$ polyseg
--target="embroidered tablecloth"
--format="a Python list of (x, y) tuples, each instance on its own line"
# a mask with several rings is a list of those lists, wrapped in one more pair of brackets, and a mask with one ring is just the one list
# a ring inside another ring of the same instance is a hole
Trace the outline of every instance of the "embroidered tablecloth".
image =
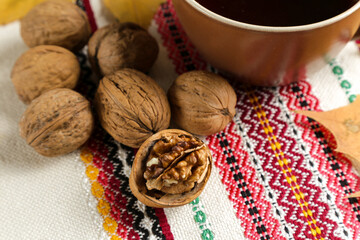
[[(0, 27), (0, 221), (0, 239), (211, 239), (360, 239), (360, 208), (359, 199), (346, 199), (345, 196), (360, 189), (360, 179), (345, 156), (334, 151), (336, 144), (332, 135), (314, 120), (292, 113), (295, 109), (318, 110), (328, 110), (348, 104), (360, 93), (360, 54), (356, 42), (350, 42), (337, 58), (329, 60), (320, 68), (315, 66), (304, 70), (297, 83), (282, 87), (271, 88), (245, 87), (237, 83), (233, 83), (238, 99), (235, 118), (222, 132), (205, 138), (213, 154), (213, 171), (205, 190), (197, 199), (183, 207), (164, 209), (146, 207), (133, 196), (129, 187), (129, 176), (135, 150), (119, 144), (98, 125), (90, 140), (82, 149), (61, 157), (49, 158), (40, 156), (21, 139), (18, 133), (18, 122), (26, 107), (17, 97), (10, 78), (10, 71), (17, 58), (27, 49), (19, 34), (19, 22), (14, 22)], [(166, 91), (178, 74), (195, 69), (217, 71), (204, 61), (185, 34), (170, 0), (160, 6), (148, 30), (157, 40), (160, 46), (160, 55), (150, 74)], [(86, 48), (77, 55), (82, 68), (81, 83), (77, 90), (91, 99), (96, 89), (96, 79), (87, 63)], [(78, 0), (77, 4), (87, 12), (93, 30), (108, 23), (101, 1)]]

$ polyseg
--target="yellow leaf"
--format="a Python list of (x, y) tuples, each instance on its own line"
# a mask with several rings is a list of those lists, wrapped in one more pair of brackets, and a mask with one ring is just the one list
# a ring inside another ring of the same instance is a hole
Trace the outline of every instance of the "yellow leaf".
[(336, 151), (343, 153), (347, 156), (354, 166), (358, 173), (360, 173), (360, 95), (358, 95), (355, 101), (347, 106), (338, 108), (330, 111), (322, 112), (306, 111), (298, 110), (294, 112), (304, 115), (313, 119), (319, 122), (331, 132), (334, 136), (337, 143), (337, 147)]
[(357, 192), (356, 192), (345, 197), (346, 198), (356, 198), (360, 197), (360, 191), (359, 191)]
[[(336, 151), (343, 153), (347, 156), (358, 173), (360, 174), (360, 95), (358, 95), (353, 103), (346, 106), (342, 107), (329, 111), (323, 112), (306, 111), (298, 110), (294, 112), (307, 116), (315, 120), (321, 124), (325, 127), (334, 135), (337, 145)], [(349, 195), (345, 198), (355, 198), (360, 197), (360, 191)]]
[[(46, 1), (44, 0), (1, 0), (0, 7), (0, 24), (5, 24), (10, 22), (21, 18), (26, 15), (29, 10), (36, 5), (40, 3)], [(70, 1), (72, 0), (68, 0), (66, 1)]]
[(160, 4), (166, 0), (104, 0), (105, 5), (120, 22), (134, 22), (138, 24), (146, 29), (149, 25), (154, 15)]

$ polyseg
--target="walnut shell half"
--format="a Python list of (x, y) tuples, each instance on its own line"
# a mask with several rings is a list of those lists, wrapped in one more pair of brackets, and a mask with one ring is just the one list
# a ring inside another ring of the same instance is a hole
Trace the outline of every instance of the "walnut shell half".
[(46, 45), (42, 45), (30, 49), (20, 56), (12, 69), (11, 78), (17, 93), (19, 97), (24, 103), (29, 104), (32, 100), (48, 90), (56, 88), (68, 88), (72, 89), (76, 86), (80, 73), (80, 68), (79, 63), (75, 55), (67, 49), (58, 46)]
[(101, 75), (107, 75), (123, 68), (133, 68), (146, 73), (149, 71), (157, 58), (159, 50), (156, 40), (144, 29), (135, 23), (127, 22), (123, 23), (113, 23), (97, 30), (89, 40), (88, 49), (90, 63), (96, 72)]
[(91, 28), (86, 15), (84, 11), (74, 4), (70, 2), (58, 0), (51, 0), (39, 4), (32, 8), (25, 17), (21, 19), (21, 35), (25, 43), (30, 47), (41, 45), (58, 45), (73, 51), (80, 50), (87, 42), (91, 33)]
[(179, 127), (194, 134), (203, 135), (210, 135), (219, 132), (225, 128), (227, 124), (231, 121), (235, 114), (236, 94), (232, 87), (225, 79), (218, 75), (207, 71), (192, 71), (180, 75), (174, 82), (168, 92), (169, 101), (171, 105), (172, 119)]
[(168, 127), (170, 123), (170, 107), (164, 90), (151, 78), (143, 73), (133, 69), (122, 69), (110, 75), (105, 76), (100, 82), (99, 86), (96, 93), (94, 103), (102, 126), (114, 139), (123, 144), (132, 147), (137, 148), (150, 136), (155, 133)]
[(132, 167), (129, 182), (131, 191), (139, 201), (150, 207), (157, 207), (161, 208), (181, 206), (186, 204), (192, 201), (198, 197), (204, 188), (211, 174), (212, 162), (212, 157), (209, 148), (199, 139), (184, 131), (176, 129), (168, 129), (159, 132), (147, 139), (140, 147), (135, 157)]
[(90, 136), (93, 129), (94, 122), (89, 101), (85, 99), (82, 95), (72, 90), (64, 88), (58, 88), (49, 91), (37, 98), (33, 100), (24, 113), (19, 123), (20, 129), (20, 134), (32, 148), (42, 155), (47, 156), (54, 156), (68, 153), (75, 150), (87, 141)]

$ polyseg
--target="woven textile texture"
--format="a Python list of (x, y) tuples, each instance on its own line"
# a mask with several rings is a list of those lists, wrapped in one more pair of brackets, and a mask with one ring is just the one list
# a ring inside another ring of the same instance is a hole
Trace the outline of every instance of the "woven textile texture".
[[(19, 36), (18, 21), (0, 28), (0, 43), (4, 46), (0, 50), (0, 73), (4, 76), (0, 80), (0, 195), (0, 239), (203, 239), (240, 239), (264, 240), (268, 239), (321, 240), (360, 239), (360, 204), (358, 199), (346, 199), (345, 196), (360, 189), (360, 178), (345, 156), (335, 151), (336, 143), (332, 135), (321, 125), (309, 118), (294, 114), (293, 110), (328, 110), (348, 104), (360, 93), (360, 54), (356, 42), (349, 43), (336, 59), (327, 60), (321, 68), (314, 66), (305, 69), (298, 77), (298, 82), (284, 87), (265, 88), (245, 86), (231, 81), (237, 95), (236, 114), (232, 122), (221, 132), (204, 138), (213, 155), (213, 171), (205, 190), (196, 200), (182, 207), (165, 209), (146, 207), (133, 196), (129, 187), (129, 177), (136, 150), (118, 143), (98, 125), (90, 139), (82, 149), (58, 158), (47, 158), (39, 156), (19, 138), (17, 123), (26, 107), (18, 100), (9, 77), (12, 65), (18, 56), (27, 49)], [(196, 69), (218, 71), (203, 60), (184, 32), (170, 0), (160, 5), (148, 30), (159, 43), (160, 53), (157, 61), (149, 74), (166, 90), (179, 74)], [(77, 54), (82, 69), (81, 82), (77, 89), (91, 101), (96, 90), (97, 80), (88, 65), (86, 48)], [(93, 31), (107, 24), (108, 19), (101, 1), (77, 0), (77, 4), (87, 12)]]

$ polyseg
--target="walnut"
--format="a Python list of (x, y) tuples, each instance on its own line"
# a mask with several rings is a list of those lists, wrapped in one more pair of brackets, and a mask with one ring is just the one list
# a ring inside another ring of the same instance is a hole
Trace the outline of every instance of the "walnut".
[(235, 114), (236, 96), (235, 92), (229, 83), (223, 78), (216, 74), (204, 71), (192, 71), (180, 75), (173, 83), (168, 92), (168, 96), (172, 112), (172, 120), (181, 128), (194, 134), (203, 135), (209, 135), (222, 131), (232, 119)]
[(73, 89), (76, 85), (80, 74), (80, 67), (76, 56), (71, 52), (61, 47), (48, 45), (42, 45), (30, 49), (20, 56), (12, 69), (11, 78), (17, 93), (19, 97), (24, 103), (29, 104), (32, 100), (48, 90), (56, 88), (69, 88)]
[(152, 207), (171, 207), (184, 205), (190, 202), (200, 195), (208, 180), (211, 172), (212, 157), (209, 149), (201, 140), (184, 131), (176, 129), (167, 129), (159, 132), (153, 135), (142, 144), (137, 153), (134, 160), (130, 176), (130, 187), (134, 195), (142, 202), (146, 205)]
[(37, 98), (33, 100), (24, 113), (20, 121), (20, 134), (32, 148), (42, 155), (47, 156), (54, 156), (68, 153), (75, 150), (87, 141), (92, 131), (94, 123), (89, 101), (78, 93), (72, 90), (64, 88), (58, 88), (49, 91)]
[(160, 130), (165, 129), (169, 126), (170, 120), (170, 107), (164, 90), (151, 78), (139, 71), (132, 69), (122, 69), (110, 75), (106, 76), (101, 80), (95, 96), (94, 104), (99, 116), (100, 122), (103, 128), (116, 140), (125, 145), (136, 148), (140, 146), (148, 137)]
[(95, 71), (102, 75), (107, 75), (123, 68), (133, 68), (145, 73), (149, 71), (156, 59), (159, 51), (158, 45), (155, 39), (145, 30), (135, 23), (126, 22), (128, 23), (114, 23), (97, 30), (90, 39), (88, 46), (89, 59), (91, 64)]
[(91, 33), (91, 29), (85, 12), (74, 4), (66, 1), (56, 0), (51, 0), (39, 4), (30, 10), (26, 16), (21, 21), (21, 35), (25, 43), (30, 47), (41, 45), (58, 45), (73, 51), (80, 50), (87, 42)]

